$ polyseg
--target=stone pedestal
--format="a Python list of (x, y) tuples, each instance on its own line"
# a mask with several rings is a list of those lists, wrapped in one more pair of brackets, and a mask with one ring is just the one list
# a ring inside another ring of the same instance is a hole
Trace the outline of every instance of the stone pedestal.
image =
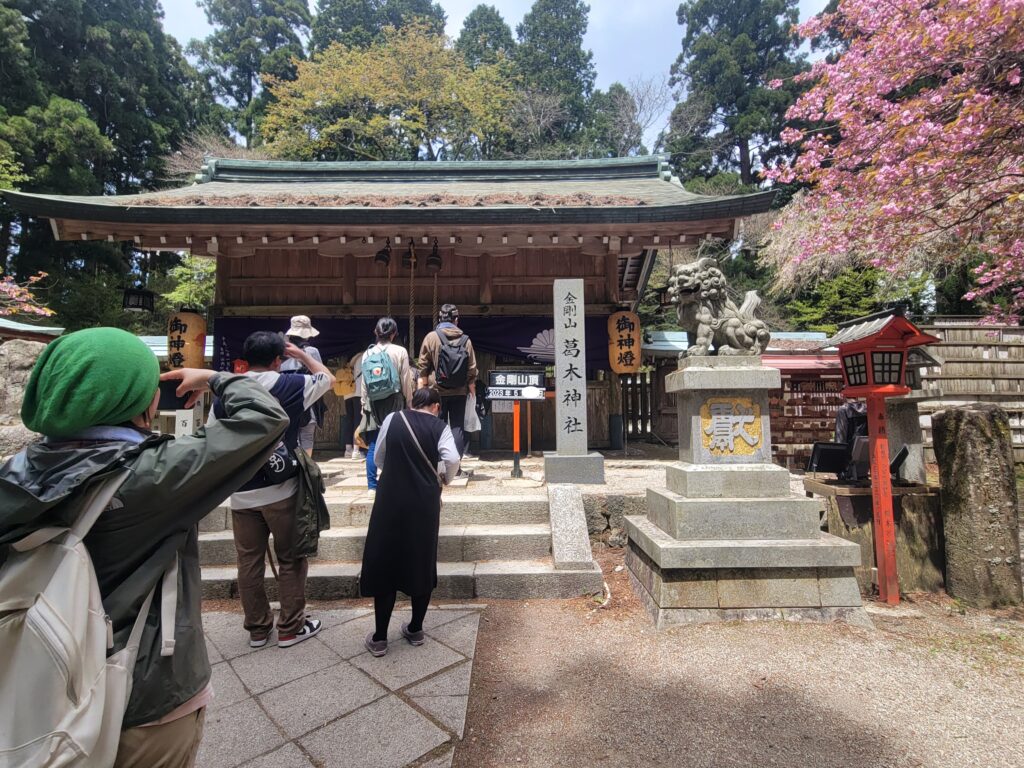
[(627, 563), (634, 587), (659, 628), (686, 623), (744, 619), (843, 620), (866, 623), (853, 568), (861, 563), (859, 546), (820, 531), (820, 503), (791, 492), (788, 471), (772, 463), (768, 398), (782, 383), (777, 369), (762, 367), (760, 357), (705, 357), (687, 359), (667, 378), (666, 390), (675, 393), (679, 416), (680, 462), (667, 469), (666, 487), (648, 489), (647, 515), (625, 517), (628, 539)]
[(603, 456), (599, 453), (591, 453), (583, 455), (561, 455), (556, 452), (544, 452), (544, 468), (545, 482), (549, 484), (569, 483), (574, 484), (605, 484)]

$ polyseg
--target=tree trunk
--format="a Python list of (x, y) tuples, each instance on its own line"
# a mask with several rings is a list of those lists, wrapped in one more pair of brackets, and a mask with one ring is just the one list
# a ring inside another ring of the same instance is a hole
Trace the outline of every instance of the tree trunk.
[(750, 153), (749, 146), (749, 141), (746, 139), (741, 139), (738, 143), (740, 162), (740, 172), (742, 184), (747, 185), (754, 183), (752, 174)]

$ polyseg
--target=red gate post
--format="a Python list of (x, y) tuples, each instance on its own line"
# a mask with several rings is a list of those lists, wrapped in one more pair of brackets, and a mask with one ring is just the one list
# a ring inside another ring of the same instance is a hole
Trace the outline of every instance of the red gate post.
[(871, 484), (872, 491), (874, 544), (879, 598), (890, 605), (898, 605), (900, 596), (896, 559), (896, 540), (889, 456), (889, 445), (886, 427), (885, 397), (881, 396), (870, 396), (866, 398), (870, 446)]

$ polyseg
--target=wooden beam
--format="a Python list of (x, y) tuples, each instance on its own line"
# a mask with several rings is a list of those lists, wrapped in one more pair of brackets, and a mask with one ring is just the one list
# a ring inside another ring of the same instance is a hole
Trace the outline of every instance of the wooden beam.
[(478, 275), (480, 290), (480, 302), (486, 305), (492, 303), (493, 299), (492, 270), (491, 254), (485, 253), (479, 257), (478, 268)]
[(618, 270), (619, 258), (619, 254), (613, 251), (609, 251), (605, 256), (604, 261), (604, 281), (606, 285), (606, 297), (609, 302), (615, 303), (619, 301), (620, 289), (620, 283)]
[(356, 303), (356, 264), (355, 257), (352, 253), (348, 253), (343, 256), (342, 270), (343, 268), (342, 295), (342, 302), (349, 305)]
[[(222, 306), (213, 307), (215, 315), (227, 317), (284, 317), (303, 314), (315, 317), (381, 317), (387, 310), (386, 305), (343, 305), (292, 304), (286, 305)], [(552, 310), (550, 304), (501, 305), (459, 305), (460, 316), (539, 316), (550, 317)], [(604, 316), (620, 309), (617, 304), (595, 304), (586, 305), (586, 315)]]

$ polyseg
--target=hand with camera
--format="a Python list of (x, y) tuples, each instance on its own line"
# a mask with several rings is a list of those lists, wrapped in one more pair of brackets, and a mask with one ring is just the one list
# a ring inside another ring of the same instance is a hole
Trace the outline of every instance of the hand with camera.
[(203, 392), (210, 391), (209, 381), (218, 371), (203, 369), (182, 368), (169, 371), (160, 375), (160, 381), (180, 381), (175, 393), (179, 397), (189, 396), (182, 407), (186, 409), (192, 408), (199, 400)]

